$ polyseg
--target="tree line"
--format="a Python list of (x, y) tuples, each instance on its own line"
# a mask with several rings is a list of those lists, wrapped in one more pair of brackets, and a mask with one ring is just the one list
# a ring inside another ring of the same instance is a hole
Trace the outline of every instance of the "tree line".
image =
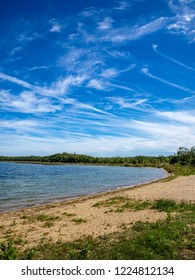
[(160, 156), (156, 157), (152, 156), (146, 156), (124, 157), (95, 157), (82, 154), (78, 154), (74, 153), (75, 154), (68, 153), (64, 153), (51, 155), (49, 156), (16, 156), (14, 157), (0, 156), (0, 161), (13, 161), (28, 162), (49, 163), (68, 163), (89, 164), (96, 164), (117, 165), (134, 165), (155, 166), (160, 165), (163, 163), (168, 163), (170, 160), (170, 158), (165, 156)]
[(12, 157), (4, 156), (0, 156), (0, 161), (11, 161), (47, 163), (62, 163), (95, 164), (117, 165), (138, 166), (151, 166), (160, 167), (166, 164), (171, 164), (190, 165), (195, 166), (195, 146), (189, 149), (185, 147), (180, 147), (175, 155), (166, 156), (160, 155), (162, 156), (145, 156), (123, 157), (96, 157), (80, 154), (74, 153), (74, 154), (63, 152), (65, 153), (58, 153), (53, 155), (47, 156), (18, 156)]

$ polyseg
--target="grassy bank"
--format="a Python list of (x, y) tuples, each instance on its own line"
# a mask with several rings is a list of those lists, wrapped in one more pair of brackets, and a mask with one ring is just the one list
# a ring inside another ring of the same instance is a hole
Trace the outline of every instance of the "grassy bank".
[[(10, 240), (0, 245), (0, 259), (59, 259), (103, 259), (190, 259), (195, 259), (195, 204), (189, 203), (177, 203), (172, 200), (164, 200), (162, 199), (154, 202), (150, 201), (140, 203), (127, 206), (137, 210), (147, 208), (156, 209), (156, 211), (162, 211), (167, 213), (167, 218), (153, 223), (145, 222), (136, 222), (132, 225), (124, 224), (121, 231), (95, 238), (91, 236), (72, 242), (65, 242), (47, 243), (31, 248), (26, 249), (25, 251), (21, 250), (23, 240)], [(105, 205), (94, 205), (94, 207), (105, 207)], [(107, 203), (116, 203), (111, 201)]]
[(184, 176), (195, 175), (195, 167), (190, 165), (184, 165), (174, 164), (176, 165), (171, 164), (167, 164), (167, 165), (162, 166), (166, 171), (172, 175), (169, 179), (173, 179), (179, 176)]

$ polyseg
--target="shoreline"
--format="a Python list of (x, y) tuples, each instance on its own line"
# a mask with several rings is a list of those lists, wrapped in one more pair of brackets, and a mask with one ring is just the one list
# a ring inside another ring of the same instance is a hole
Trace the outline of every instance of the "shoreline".
[(186, 202), (195, 203), (195, 174), (187, 177), (181, 176), (169, 181), (161, 180), (130, 188), (125, 188), (109, 192), (81, 197), (70, 201), (57, 202), (10, 212), (0, 213), (0, 242), (17, 239), (23, 241), (22, 250), (45, 243), (66, 242), (73, 241), (88, 236), (98, 237), (103, 235), (121, 231), (124, 226), (130, 227), (138, 221), (149, 222), (166, 219), (167, 215), (165, 212), (160, 212), (152, 208), (148, 208), (137, 210), (126, 209), (123, 211), (117, 211), (124, 204), (132, 201), (143, 202), (143, 201), (152, 203), (160, 199), (170, 199), (179, 202)]
[(158, 168), (163, 170), (165, 174), (165, 177), (158, 179), (154, 179), (154, 180), (143, 183), (135, 184), (136, 185), (120, 186), (106, 191), (93, 193), (91, 194), (86, 194), (72, 197), (64, 198), (57, 200), (54, 199), (54, 200), (46, 202), (44, 202), (29, 206), (20, 207), (16, 209), (2, 210), (0, 210), (0, 215), (2, 214), (15, 212), (22, 211), (28, 209), (32, 209), (42, 207), (44, 207), (44, 205), (47, 205), (59, 203), (72, 203), (80, 201), (78, 200), (83, 200), (92, 198), (104, 196), (108, 194), (114, 194), (119, 192), (123, 190), (128, 190), (141, 187), (150, 184), (157, 182), (160, 182), (172, 176), (172, 174), (167, 172), (164, 168)]

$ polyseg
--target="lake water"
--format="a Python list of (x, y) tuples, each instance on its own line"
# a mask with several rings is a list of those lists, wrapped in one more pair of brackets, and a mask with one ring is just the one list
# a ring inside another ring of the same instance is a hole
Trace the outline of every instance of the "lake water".
[(126, 167), (112, 166), (97, 166), (75, 165), (53, 165), (31, 164), (20, 164), (16, 163), (0, 162), (0, 212), (8, 211), (55, 201), (59, 201), (76, 197), (108, 191), (127, 186), (132, 186), (147, 182), (166, 177), (166, 173), (163, 169), (149, 168)]

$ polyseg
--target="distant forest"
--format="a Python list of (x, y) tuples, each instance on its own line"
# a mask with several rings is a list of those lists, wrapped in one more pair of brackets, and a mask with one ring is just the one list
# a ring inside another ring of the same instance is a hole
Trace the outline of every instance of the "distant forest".
[(124, 157), (95, 157), (81, 154), (77, 154), (65, 153), (67, 152), (52, 155), (48, 156), (18, 156), (12, 157), (4, 156), (0, 156), (0, 161), (26, 162), (49, 163), (71, 163), (86, 164), (113, 165), (136, 166), (147, 166), (162, 167), (167, 164), (171, 164), (188, 165), (195, 166), (195, 145), (189, 149), (185, 147), (180, 147), (175, 155), (165, 156), (146, 156)]

